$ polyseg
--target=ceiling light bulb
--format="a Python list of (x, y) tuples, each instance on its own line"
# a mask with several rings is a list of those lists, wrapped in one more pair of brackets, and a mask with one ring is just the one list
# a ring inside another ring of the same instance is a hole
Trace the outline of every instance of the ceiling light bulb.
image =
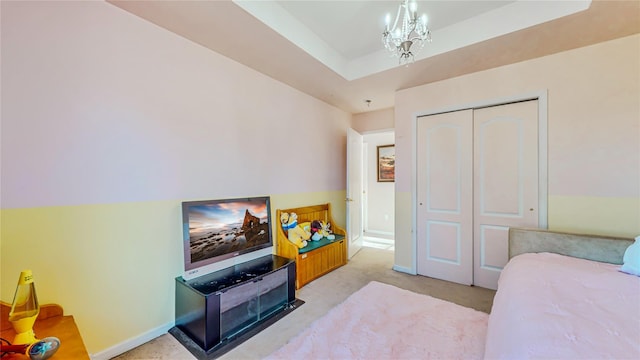
[(415, 1), (411, 1), (409, 4), (409, 10), (412, 14), (416, 12), (417, 10), (417, 3)]

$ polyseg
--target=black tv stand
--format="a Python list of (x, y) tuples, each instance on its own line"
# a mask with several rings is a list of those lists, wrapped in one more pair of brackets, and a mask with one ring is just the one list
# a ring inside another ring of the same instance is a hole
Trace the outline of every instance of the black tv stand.
[(295, 299), (295, 284), (296, 274), (295, 261), (275, 255), (268, 255), (186, 281), (181, 277), (176, 277), (175, 302), (175, 327), (168, 331), (197, 357), (209, 359), (221, 355), (293, 310), (297, 306), (304, 302)]

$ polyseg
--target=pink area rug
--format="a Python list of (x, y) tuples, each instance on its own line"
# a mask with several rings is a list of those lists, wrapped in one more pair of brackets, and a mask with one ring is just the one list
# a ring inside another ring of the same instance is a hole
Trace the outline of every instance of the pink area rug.
[(488, 320), (488, 314), (435, 298), (377, 282), (371, 282), (324, 315), (301, 333), (271, 355), (266, 359), (479, 359), (483, 358)]

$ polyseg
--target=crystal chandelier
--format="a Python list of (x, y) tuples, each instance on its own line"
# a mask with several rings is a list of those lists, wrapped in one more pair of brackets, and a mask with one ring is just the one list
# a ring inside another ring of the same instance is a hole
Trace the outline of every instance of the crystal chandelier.
[(428, 20), (425, 13), (418, 19), (417, 12), (417, 5), (415, 0), (402, 0), (392, 27), (390, 27), (390, 14), (386, 14), (386, 25), (382, 37), (382, 41), (386, 49), (399, 58), (399, 63), (407, 64), (414, 61), (414, 55), (411, 50), (412, 45), (416, 44), (418, 47), (416, 51), (422, 48), (425, 42), (431, 42), (431, 33), (427, 25)]

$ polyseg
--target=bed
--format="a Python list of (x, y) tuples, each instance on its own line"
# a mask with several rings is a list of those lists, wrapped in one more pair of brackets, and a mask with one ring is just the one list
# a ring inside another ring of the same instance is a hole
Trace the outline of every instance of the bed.
[(509, 241), (510, 261), (502, 271), (488, 324), (485, 352), (485, 359), (556, 358), (561, 359), (640, 359), (640, 277), (620, 272), (624, 252), (633, 242), (627, 239), (570, 234), (540, 230), (510, 229)]

